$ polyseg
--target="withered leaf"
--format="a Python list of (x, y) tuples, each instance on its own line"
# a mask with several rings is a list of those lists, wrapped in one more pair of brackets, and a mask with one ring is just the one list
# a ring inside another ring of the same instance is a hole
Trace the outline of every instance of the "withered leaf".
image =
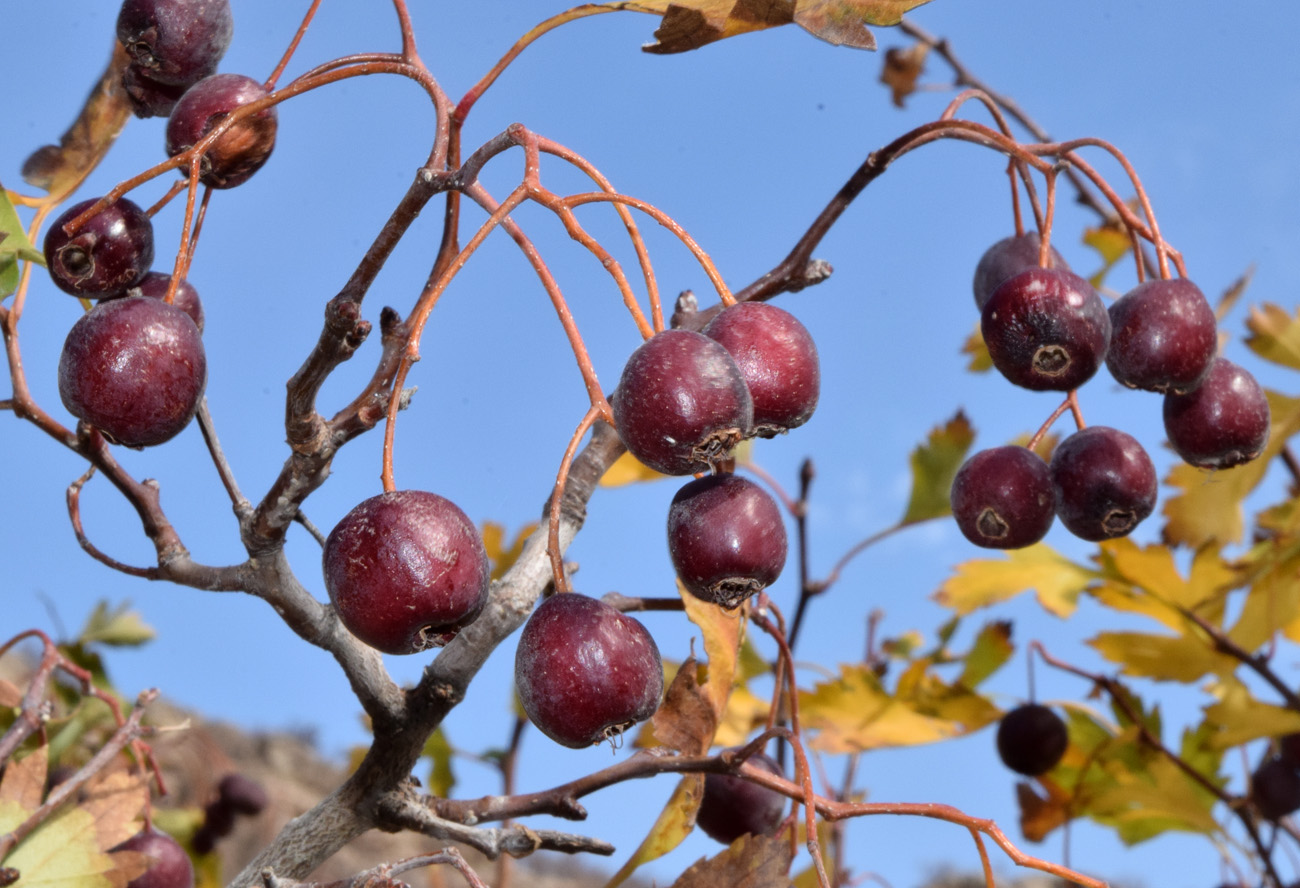
[(688, 755), (705, 753), (710, 746), (718, 725), (718, 717), (712, 703), (703, 691), (698, 681), (698, 663), (692, 655), (682, 664), (667, 691), (664, 701), (653, 717), (654, 735), (659, 743)]
[(917, 43), (906, 49), (895, 47), (886, 50), (880, 81), (891, 88), (892, 101), (894, 105), (900, 108), (904, 107), (906, 98), (915, 91), (917, 81), (924, 70), (924, 63), (929, 51), (929, 44)]
[(746, 833), (726, 849), (712, 858), (698, 860), (673, 883), (672, 888), (717, 888), (722, 885), (731, 888), (787, 888), (790, 884), (788, 873), (792, 861), (789, 841)]

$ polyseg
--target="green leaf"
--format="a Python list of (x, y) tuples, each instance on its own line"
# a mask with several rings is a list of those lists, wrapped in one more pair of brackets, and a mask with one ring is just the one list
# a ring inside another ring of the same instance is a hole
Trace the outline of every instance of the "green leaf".
[(44, 267), (45, 262), (43, 253), (35, 248), (27, 237), (24, 227), (6, 191), (0, 186), (0, 299), (12, 294), (17, 288), (20, 274), (19, 261), (33, 261)]
[(1014, 646), (1011, 641), (1012, 625), (1009, 621), (995, 621), (987, 624), (982, 628), (965, 659), (963, 670), (956, 682), (972, 690), (1004, 665), (1014, 652)]
[(107, 601), (100, 599), (77, 638), (77, 643), (83, 645), (94, 643), (99, 643), (111, 646), (138, 646), (156, 637), (156, 632), (142, 620), (138, 612), (130, 610), (130, 602), (124, 602), (111, 609)]
[(1045, 544), (1041, 543), (1019, 550), (1011, 550), (1007, 559), (978, 559), (962, 563), (932, 597), (961, 616), (1010, 598), (1028, 589), (1035, 590), (1040, 604), (1051, 613), (1060, 617), (1068, 617), (1074, 611), (1079, 594), (1099, 577), (1097, 573), (1070, 561)]
[(901, 524), (910, 524), (950, 514), (950, 491), (953, 479), (974, 439), (974, 432), (964, 412), (959, 410), (947, 423), (931, 430), (925, 443), (914, 449), (910, 459), (912, 478), (911, 496)]

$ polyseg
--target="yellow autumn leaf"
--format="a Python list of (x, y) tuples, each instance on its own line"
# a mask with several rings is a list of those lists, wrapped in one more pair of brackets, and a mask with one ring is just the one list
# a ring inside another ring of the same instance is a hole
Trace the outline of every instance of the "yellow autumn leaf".
[(91, 814), (79, 807), (72, 807), (62, 811), (43, 823), (20, 843), (4, 860), (4, 865), (22, 873), (14, 888), (113, 888), (108, 875), (114, 868), (114, 860), (101, 850), (97, 841), (95, 821)]
[(1135, 632), (1103, 632), (1086, 642), (1109, 661), (1120, 665), (1124, 674), (1162, 681), (1194, 682), (1207, 674), (1228, 675), (1240, 664), (1234, 658), (1215, 652), (1212, 641), (1188, 634), (1173, 636), (1166, 636)]
[(1262, 306), (1251, 306), (1247, 326), (1252, 333), (1245, 341), (1246, 345), (1266, 360), (1294, 369), (1300, 369), (1300, 310), (1292, 317), (1280, 306), (1266, 303)]
[(986, 372), (992, 369), (994, 365), (986, 344), (983, 338), (980, 326), (977, 322), (974, 329), (961, 348), (961, 353), (967, 355), (969, 359), (966, 369), (970, 372)]
[(509, 545), (505, 544), (505, 526), (489, 521), (483, 524), (482, 537), (486, 553), (491, 565), (491, 578), (498, 581), (519, 558), (528, 539), (538, 527), (538, 522), (533, 522), (526, 524), (518, 530)]
[(606, 884), (605, 888), (617, 888), (642, 864), (657, 859), (677, 847), (693, 829), (703, 791), (704, 776), (700, 774), (687, 774), (681, 780), (645, 839), (624, 865)]
[(1168, 758), (1160, 756), (1151, 758), (1146, 769), (1140, 772), (1116, 771), (1116, 786), (1091, 797), (1083, 814), (1113, 827), (1125, 844), (1135, 844), (1172, 829), (1214, 834), (1219, 827), (1211, 812), (1216, 798), (1197, 785)]
[(708, 675), (702, 689), (712, 703), (715, 714), (720, 718), (727, 705), (727, 698), (735, 677), (744, 625), (745, 607), (730, 611), (701, 600), (687, 591), (678, 583), (678, 592), (683, 602), (687, 616), (701, 631), (708, 663)]
[(1300, 555), (1292, 554), (1254, 577), (1237, 620), (1228, 633), (1229, 638), (1244, 650), (1253, 653), (1271, 641), (1279, 631), (1292, 635), (1296, 628), (1300, 628)]
[(960, 564), (934, 595), (933, 599), (962, 616), (1012, 597), (1033, 588), (1041, 606), (1058, 617), (1067, 617), (1074, 611), (1079, 594), (1098, 578), (1098, 574), (1069, 560), (1043, 542), (1023, 549), (1011, 551), (1006, 559), (977, 559)]
[(743, 686), (737, 685), (732, 691), (728, 699), (726, 708), (713, 738), (714, 745), (724, 747), (738, 746), (748, 741), (755, 729), (765, 724), (770, 708), (768, 701), (757, 696)]
[(1100, 289), (1106, 276), (1117, 262), (1130, 251), (1132, 244), (1130, 237), (1120, 223), (1108, 223), (1100, 226), (1086, 229), (1082, 239), (1084, 244), (1093, 248), (1099, 253), (1102, 261), (1102, 267), (1089, 278), (1090, 283)]
[(666, 479), (670, 476), (660, 473), (641, 462), (629, 452), (624, 452), (610, 467), (601, 478), (598, 484), (602, 487), (618, 487), (636, 483)]
[(1182, 578), (1169, 547), (1157, 544), (1139, 547), (1127, 537), (1103, 542), (1099, 545), (1098, 558), (1105, 581), (1090, 592), (1098, 601), (1116, 610), (1141, 614), (1152, 618), (1178, 632), (1183, 632), (1189, 622), (1181, 610), (1188, 610), (1216, 625), (1222, 619), (1225, 591), (1238, 583), (1238, 572), (1223, 560), (1216, 547), (1204, 547), (1196, 553), (1187, 579)]
[(1204, 707), (1205, 721), (1213, 730), (1209, 744), (1216, 749), (1228, 749), (1260, 738), (1279, 736), (1300, 731), (1300, 714), (1286, 708), (1262, 702), (1254, 697), (1247, 686), (1233, 676), (1211, 684), (1208, 689), (1218, 702)]

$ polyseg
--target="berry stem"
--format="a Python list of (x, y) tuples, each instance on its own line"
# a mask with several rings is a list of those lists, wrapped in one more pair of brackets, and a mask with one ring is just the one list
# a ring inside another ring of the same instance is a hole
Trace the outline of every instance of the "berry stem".
[(152, 218), (162, 209), (178, 194), (185, 188), (187, 183), (182, 179), (175, 181), (166, 193), (157, 201), (145, 211), (146, 215)]
[[(311, 4), (298, 28), (281, 58), (263, 85), (267, 92), (273, 91), (277, 82), (291, 59), (315, 15), (322, 0), (312, 0)], [(402, 13), (400, 0), (394, 0), (399, 7), (399, 17)]]
[(67, 509), (74, 534), (81, 548), (97, 561), (112, 569), (128, 575), (153, 580), (159, 579), (159, 571), (157, 567), (135, 567), (116, 560), (97, 548), (87, 537), (83, 528), (80, 511), (80, 494), (83, 487), (95, 473), (96, 467), (92, 464), (81, 476), (70, 484), (66, 492)]
[(1073, 391), (1068, 394), (1066, 399), (1058, 406), (1034, 434), (1026, 445), (1027, 449), (1034, 451), (1055, 422), (1068, 410), (1073, 407), (1071, 399), (1074, 395)]
[(1056, 196), (1056, 179), (1059, 169), (1059, 165), (1046, 172), (1046, 206), (1042, 226), (1040, 230), (1039, 265), (1044, 268), (1049, 267), (1051, 252), (1050, 241), (1054, 219)]
[(602, 416), (597, 406), (593, 405), (588, 410), (578, 425), (567, 446), (559, 469), (548, 509), (548, 533), (547, 554), (551, 563), (554, 586), (557, 594), (570, 591), (563, 562), (563, 550), (560, 544), (559, 534), (563, 495), (569, 472), (578, 445), (596, 420)]

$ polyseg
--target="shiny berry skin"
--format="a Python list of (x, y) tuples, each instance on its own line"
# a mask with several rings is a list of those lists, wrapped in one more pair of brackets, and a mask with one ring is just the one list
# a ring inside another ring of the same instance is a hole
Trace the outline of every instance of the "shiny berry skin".
[(787, 537), (779, 506), (767, 491), (747, 479), (731, 474), (710, 475), (688, 482), (675, 496), (670, 507), (667, 524), (669, 552), (674, 566), (684, 586), (696, 597), (732, 609), (776, 580), (784, 566), (787, 552)]
[(725, 308), (706, 325), (702, 332), (723, 345), (736, 361), (752, 397), (754, 434), (763, 437), (770, 437), (805, 423), (815, 411), (820, 391), (820, 371), (816, 347), (808, 331), (793, 315), (769, 303), (743, 302)]
[(1066, 270), (1031, 267), (1012, 276), (999, 285), (983, 308), (981, 330), (995, 367), (1013, 384), (1033, 390), (1068, 391), (1077, 388), (1093, 376), (1105, 358), (1110, 335), (1110, 322), (1106, 306), (1088, 281)]
[[(978, 262), (973, 281), (973, 291), (977, 308), (982, 311), (989, 298), (999, 285), (1008, 278), (1028, 268), (1039, 266), (1041, 238), (1037, 231), (1002, 239), (987, 249)], [(1049, 247), (1049, 267), (1069, 271), (1069, 265), (1054, 247)]]
[(950, 502), (957, 525), (969, 541), (981, 547), (999, 549), (1019, 549), (1040, 541), (1051, 527), (1055, 516), (1054, 492), (1047, 463), (1027, 448), (1016, 446), (1001, 446), (976, 453), (959, 468), (950, 490)]
[(634, 351), (626, 364), (611, 404), (621, 441), (638, 460), (666, 475), (683, 475), (708, 470), (712, 464), (725, 458), (732, 447), (751, 431), (753, 412), (752, 398), (737, 363), (720, 343), (698, 332), (672, 329), (655, 334)]
[(206, 357), (200, 333), (190, 317), (181, 308), (142, 296), (103, 301), (77, 320), (66, 338), (58, 369), (59, 392), (68, 410), (112, 441), (131, 448), (158, 445), (177, 435), (193, 418), (206, 385)]
[(625, 729), (652, 716), (658, 707), (663, 691), (663, 670), (657, 645), (641, 623), (599, 600), (576, 593), (560, 593), (541, 602), (525, 625), (516, 650), (515, 683), (522, 706), (532, 723), (554, 741), (570, 748), (582, 748), (617, 738)]
[[(781, 824), (787, 805), (786, 796), (735, 775), (710, 773), (705, 776), (704, 789), (695, 824), (708, 836), (728, 846), (741, 836), (747, 834), (773, 836)], [(749, 757), (747, 761), (776, 776), (785, 777), (781, 767), (772, 757), (760, 752)]]
[(173, 839), (164, 833), (154, 830), (150, 830), (136, 834), (110, 850), (140, 852), (153, 860), (146, 872), (127, 883), (127, 888), (193, 888), (195, 880), (192, 864), (185, 850)]
[(122, 75), (122, 86), (130, 101), (134, 115), (143, 119), (169, 116), (177, 103), (188, 88), (189, 84), (176, 85), (160, 83), (150, 78), (146, 71), (133, 64), (128, 64)]
[(1127, 433), (1106, 426), (1090, 426), (1067, 437), (1055, 450), (1050, 466), (1058, 517), (1070, 532), (1083, 539), (1094, 542), (1128, 535), (1143, 520), (1152, 513), (1157, 499), (1158, 481), (1152, 460), (1139, 442)]
[(63, 227), (94, 204), (97, 199), (83, 201), (65, 210), (51, 226), (44, 239), (44, 253), (51, 278), (59, 288), (72, 295), (94, 299), (120, 295), (140, 281), (149, 270), (154, 258), (154, 240), (151, 220), (138, 205), (126, 198), (120, 198), (84, 222), (75, 235), (66, 234)]
[(387, 654), (411, 654), (446, 643), (479, 614), (487, 600), (491, 571), (480, 534), (465, 513), (452, 502), (436, 494), (417, 490), (389, 491), (366, 500), (352, 509), (329, 534), (322, 554), (325, 583), (336, 613), (351, 633), (365, 643)]
[[(200, 332), (204, 330), (204, 315), (202, 305), (196, 289), (187, 280), (183, 279), (178, 284), (173, 304), (183, 310), (195, 323)], [(150, 271), (142, 280), (126, 292), (124, 296), (145, 296), (153, 299), (164, 300), (171, 280), (171, 274)]]
[(1022, 705), (1006, 713), (999, 723), (996, 739), (999, 756), (1006, 766), (1019, 774), (1034, 777), (1047, 773), (1059, 763), (1068, 745), (1068, 732), (1065, 723), (1053, 710), (1039, 704), (1031, 703)]
[(1262, 816), (1266, 819), (1276, 821), (1300, 809), (1300, 772), (1278, 757), (1270, 757), (1260, 764), (1250, 778), (1250, 796)]
[(1194, 466), (1209, 469), (1229, 468), (1253, 460), (1259, 456), (1268, 442), (1271, 423), (1270, 410), (1265, 392), (1247, 370), (1223, 358), (1217, 358), (1199, 387), (1187, 394), (1166, 394), (1163, 407), (1164, 426), (1171, 445), (1184, 461)]
[(1195, 388), (1205, 376), (1217, 350), (1217, 324), (1214, 312), (1198, 287), (1189, 280), (1179, 278), (1167, 280), (1150, 280), (1140, 284), (1109, 307), (1112, 331), (1106, 362), (1113, 377), (1127, 387), (1159, 392), (1185, 392)]
[(214, 73), (231, 40), (233, 29), (233, 20), (228, 0), (123, 0), (116, 24), (117, 37), (140, 72), (159, 84), (186, 86)]
[[(173, 157), (190, 148), (233, 111), (268, 94), (260, 83), (244, 75), (232, 74), (216, 74), (202, 80), (187, 90), (171, 113), (166, 128), (166, 152)], [(214, 141), (204, 153), (200, 166), (200, 182), (219, 189), (232, 188), (245, 182), (266, 163), (275, 145), (277, 130), (277, 113), (273, 105), (239, 120)], [(181, 174), (188, 174), (188, 167), (182, 167)]]

